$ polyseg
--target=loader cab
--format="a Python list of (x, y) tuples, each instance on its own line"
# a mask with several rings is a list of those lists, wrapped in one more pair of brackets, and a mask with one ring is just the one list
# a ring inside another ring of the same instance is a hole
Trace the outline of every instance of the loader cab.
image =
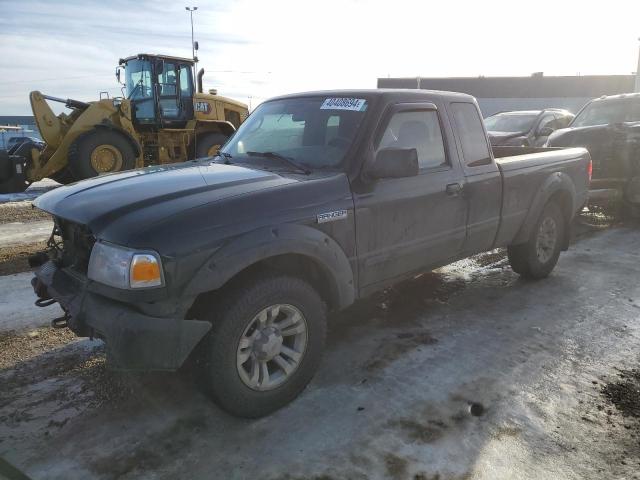
[(184, 128), (187, 122), (194, 118), (193, 101), (194, 90), (193, 69), (193, 62), (189, 60), (175, 57), (164, 57), (148, 55), (137, 55), (120, 61), (120, 66), (125, 68), (125, 84), (126, 97), (131, 100), (133, 108), (134, 123), (141, 127), (147, 126), (151, 128)]

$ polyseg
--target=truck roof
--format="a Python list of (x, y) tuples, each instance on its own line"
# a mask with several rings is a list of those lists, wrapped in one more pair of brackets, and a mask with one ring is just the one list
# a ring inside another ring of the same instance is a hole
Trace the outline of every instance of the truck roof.
[(388, 100), (421, 100), (438, 99), (447, 101), (471, 101), (475, 102), (475, 98), (470, 95), (462, 93), (444, 91), (416, 89), (344, 89), (342, 90), (326, 90), (303, 92), (275, 97), (269, 100), (277, 100), (289, 98), (318, 96), (335, 97), (350, 97), (352, 98), (361, 96), (371, 98), (384, 98)]

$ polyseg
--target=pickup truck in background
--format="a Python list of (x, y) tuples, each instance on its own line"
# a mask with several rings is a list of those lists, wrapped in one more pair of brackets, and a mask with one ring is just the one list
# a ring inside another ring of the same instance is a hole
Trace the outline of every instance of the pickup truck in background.
[(37, 198), (35, 206), (52, 214), (55, 224), (48, 251), (30, 259), (36, 270), (33, 285), (41, 306), (57, 301), (65, 312), (56, 325), (69, 327), (78, 335), (105, 339), (109, 362), (119, 368), (176, 370), (193, 354), (213, 398), (223, 408), (238, 416), (257, 417), (278, 409), (296, 397), (310, 381), (319, 364), (325, 337), (327, 312), (343, 309), (360, 298), (423, 272), (480, 252), (506, 246), (511, 267), (524, 278), (546, 278), (569, 243), (569, 224), (587, 198), (590, 167), (589, 152), (580, 148), (529, 153), (527, 149), (504, 147), (493, 155), (475, 98), (462, 93), (403, 90), (338, 90), (291, 95), (268, 100), (258, 107), (215, 157), (101, 176), (53, 190)]
[(625, 215), (636, 217), (640, 217), (640, 93), (631, 93), (597, 98), (586, 104), (567, 128), (558, 130), (551, 134), (545, 145), (551, 147), (584, 147), (588, 149), (593, 160), (593, 176), (589, 196), (589, 205), (612, 207)]

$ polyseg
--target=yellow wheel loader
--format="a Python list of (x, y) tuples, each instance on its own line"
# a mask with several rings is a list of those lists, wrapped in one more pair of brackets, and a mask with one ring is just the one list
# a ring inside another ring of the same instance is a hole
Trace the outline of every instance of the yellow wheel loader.
[[(172, 163), (214, 155), (247, 116), (248, 110), (245, 104), (217, 95), (215, 89), (203, 94), (202, 84), (203, 68), (197, 74), (197, 90), (194, 86), (194, 61), (189, 59), (161, 55), (140, 54), (119, 60), (116, 76), (123, 85), (123, 97), (88, 102), (52, 97), (36, 91), (30, 93), (30, 100), (36, 124), (46, 147), (42, 149), (29, 142), (18, 145), (7, 152), (0, 150), (0, 194), (24, 191), (33, 182), (48, 177), (65, 184), (109, 172), (114, 172), (152, 165)], [(71, 113), (54, 114), (47, 101), (60, 102), (70, 109)], [(124, 81), (120, 80), (124, 71)]]

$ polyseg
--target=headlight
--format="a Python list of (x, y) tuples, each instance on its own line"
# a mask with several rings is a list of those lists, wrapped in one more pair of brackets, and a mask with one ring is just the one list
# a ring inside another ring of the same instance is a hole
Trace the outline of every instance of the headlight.
[(88, 278), (95, 281), (117, 288), (128, 289), (145, 288), (162, 286), (164, 284), (161, 261), (157, 253), (148, 251), (141, 252), (105, 242), (96, 242), (91, 253), (88, 269)]

